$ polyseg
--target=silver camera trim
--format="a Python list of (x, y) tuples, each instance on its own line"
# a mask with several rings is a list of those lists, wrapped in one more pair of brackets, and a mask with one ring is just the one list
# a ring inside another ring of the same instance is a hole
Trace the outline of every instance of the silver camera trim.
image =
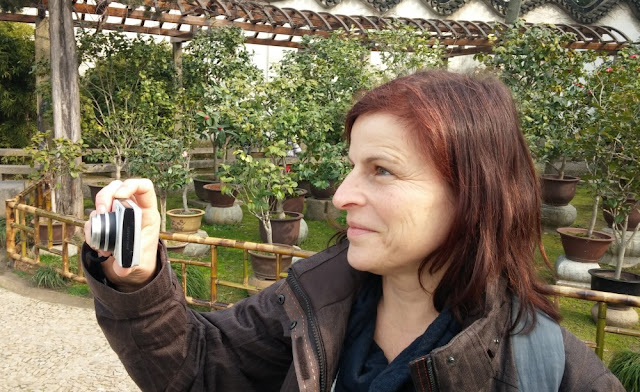
[[(122, 200), (114, 199), (111, 212), (115, 213), (115, 219), (116, 235), (113, 255), (120, 267), (123, 267), (121, 250), (122, 248), (122, 227), (124, 219), (125, 210), (128, 208), (132, 209), (134, 213), (134, 239), (132, 261), (131, 267), (139, 265), (140, 256), (141, 228), (142, 211), (138, 205), (130, 199)], [(109, 213), (105, 213), (91, 216), (91, 246), (99, 250), (108, 251), (109, 236), (109, 232), (111, 224), (110, 220), (112, 219)], [(104, 243), (100, 242), (102, 226), (104, 229)]]

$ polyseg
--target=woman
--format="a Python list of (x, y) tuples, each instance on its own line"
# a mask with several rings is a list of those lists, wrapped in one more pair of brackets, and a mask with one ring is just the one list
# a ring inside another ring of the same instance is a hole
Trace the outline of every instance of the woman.
[(118, 267), (111, 256), (103, 262), (86, 244), (83, 253), (100, 325), (134, 380), (143, 390), (300, 391), (488, 391), (501, 390), (624, 391), (619, 383), (589, 348), (557, 325), (558, 312), (545, 296), (533, 268), (533, 252), (540, 240), (540, 200), (533, 164), (518, 126), (517, 114), (508, 90), (496, 80), (478, 79), (441, 71), (429, 71), (394, 80), (365, 94), (347, 115), (346, 128), (352, 170), (333, 197), (334, 206), (347, 211), (347, 240), (293, 266), (287, 278), (225, 311), (200, 314), (187, 309), (182, 291), (167, 265), (166, 251), (158, 242), (159, 220), (153, 186), (147, 179), (112, 183), (96, 196), (97, 212), (105, 212), (115, 198), (134, 198), (143, 210), (143, 248), (141, 266), (126, 270)]

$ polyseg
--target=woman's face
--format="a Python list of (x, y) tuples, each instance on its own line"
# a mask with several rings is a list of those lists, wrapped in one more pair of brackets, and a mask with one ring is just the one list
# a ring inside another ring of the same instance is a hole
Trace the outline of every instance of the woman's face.
[(348, 235), (349, 242), (348, 261), (355, 269), (383, 275), (411, 273), (416, 274), (421, 261), (441, 244), (448, 235), (453, 215), (453, 198), (451, 190), (426, 157), (418, 151), (408, 132), (396, 117), (385, 113), (373, 113), (358, 117), (352, 129), (349, 156), (353, 169), (340, 186), (333, 198), (333, 203), (337, 208), (347, 211)]

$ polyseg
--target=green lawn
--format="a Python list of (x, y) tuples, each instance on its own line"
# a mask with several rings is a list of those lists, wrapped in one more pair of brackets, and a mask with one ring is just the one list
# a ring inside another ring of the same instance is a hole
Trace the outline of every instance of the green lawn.
[[(559, 303), (563, 318), (562, 325), (585, 341), (595, 341), (595, 323), (591, 320), (590, 312), (593, 302), (565, 298), (561, 298)], [(211, 236), (256, 242), (260, 242), (257, 219), (243, 209), (244, 215), (243, 221), (238, 225), (203, 225), (203, 229)], [(243, 267), (241, 250), (225, 248), (219, 248), (219, 277), (222, 279), (241, 282)], [(325, 248), (336, 231), (325, 222), (306, 221), (309, 227), (308, 239), (301, 245), (304, 250), (320, 251)], [(586, 227), (590, 218), (591, 200), (588, 190), (585, 186), (578, 186), (578, 193), (572, 203), (578, 210), (578, 218), (574, 226)], [(640, 350), (640, 339), (611, 334), (606, 334), (605, 363), (609, 360), (613, 352), (625, 348)], [(207, 268), (200, 268), (200, 271), (193, 271), (196, 267), (191, 267), (187, 270), (189, 283), (194, 277), (201, 281), (188, 287), (188, 293), (196, 297), (209, 298), (209, 277)], [(559, 237), (555, 230), (544, 230), (543, 242), (546, 253), (552, 265), (558, 256), (563, 253)], [(218, 291), (218, 300), (224, 302), (235, 302), (249, 294), (244, 290), (222, 287)], [(549, 270), (538, 252), (536, 266), (539, 274), (544, 281), (553, 284), (553, 272)], [(66, 288), (67, 293), (74, 295), (90, 295), (86, 285), (75, 283), (69, 283)], [(181, 194), (172, 194), (168, 201), (168, 208), (181, 208)], [(61, 265), (60, 258), (53, 256), (42, 256), (43, 263)], [(71, 271), (76, 272), (77, 259), (73, 257), (70, 261)], [(596, 227), (601, 228), (606, 225), (600, 213)], [(170, 257), (185, 258), (180, 253), (170, 253)], [(634, 267), (633, 272), (640, 272), (640, 267)], [(208, 255), (200, 261), (209, 261)], [(90, 200), (84, 204), (91, 206)], [(179, 270), (180, 266), (173, 266)]]

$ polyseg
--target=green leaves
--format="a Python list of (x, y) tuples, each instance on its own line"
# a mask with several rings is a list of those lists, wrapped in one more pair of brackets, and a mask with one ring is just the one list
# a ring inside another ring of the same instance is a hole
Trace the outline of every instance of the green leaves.
[(188, 183), (190, 169), (187, 167), (185, 150), (182, 140), (172, 138), (160, 135), (146, 134), (140, 139), (136, 149), (132, 151), (129, 161), (129, 167), (132, 175), (141, 177), (148, 178), (153, 182), (159, 195), (166, 195), (168, 191), (179, 190)]
[(32, 159), (31, 166), (37, 168), (37, 175), (44, 178), (49, 182), (53, 183), (57, 177), (63, 174), (69, 173), (72, 178), (77, 178), (84, 169), (81, 159), (85, 145), (81, 139), (76, 142), (74, 142), (67, 138), (51, 138), (51, 131), (38, 132), (32, 137), (30, 145), (25, 149)]
[(235, 192), (236, 197), (244, 201), (249, 211), (264, 222), (268, 221), (272, 201), (282, 201), (287, 195), (292, 195), (297, 184), (288, 172), (284, 159), (288, 145), (283, 141), (278, 141), (266, 148), (266, 158), (255, 159), (241, 150), (234, 151), (237, 160), (231, 165), (222, 165), (221, 175), (220, 179), (224, 185), (223, 192), (230, 193)]
[[(595, 61), (596, 57), (593, 52), (569, 49), (565, 46), (575, 38), (572, 34), (558, 32), (550, 25), (534, 25), (524, 29), (524, 23), (521, 19), (511, 28), (499, 28), (498, 34), (499, 38), (494, 48), (494, 55), (480, 54), (475, 57), (492, 70), (510, 87), (518, 104), (521, 117), (521, 126), (533, 154), (540, 161), (550, 163), (580, 157), (580, 152), (575, 143), (577, 136), (588, 123), (591, 113), (581, 83), (587, 75), (586, 65)], [(563, 174), (564, 164), (556, 170)]]

